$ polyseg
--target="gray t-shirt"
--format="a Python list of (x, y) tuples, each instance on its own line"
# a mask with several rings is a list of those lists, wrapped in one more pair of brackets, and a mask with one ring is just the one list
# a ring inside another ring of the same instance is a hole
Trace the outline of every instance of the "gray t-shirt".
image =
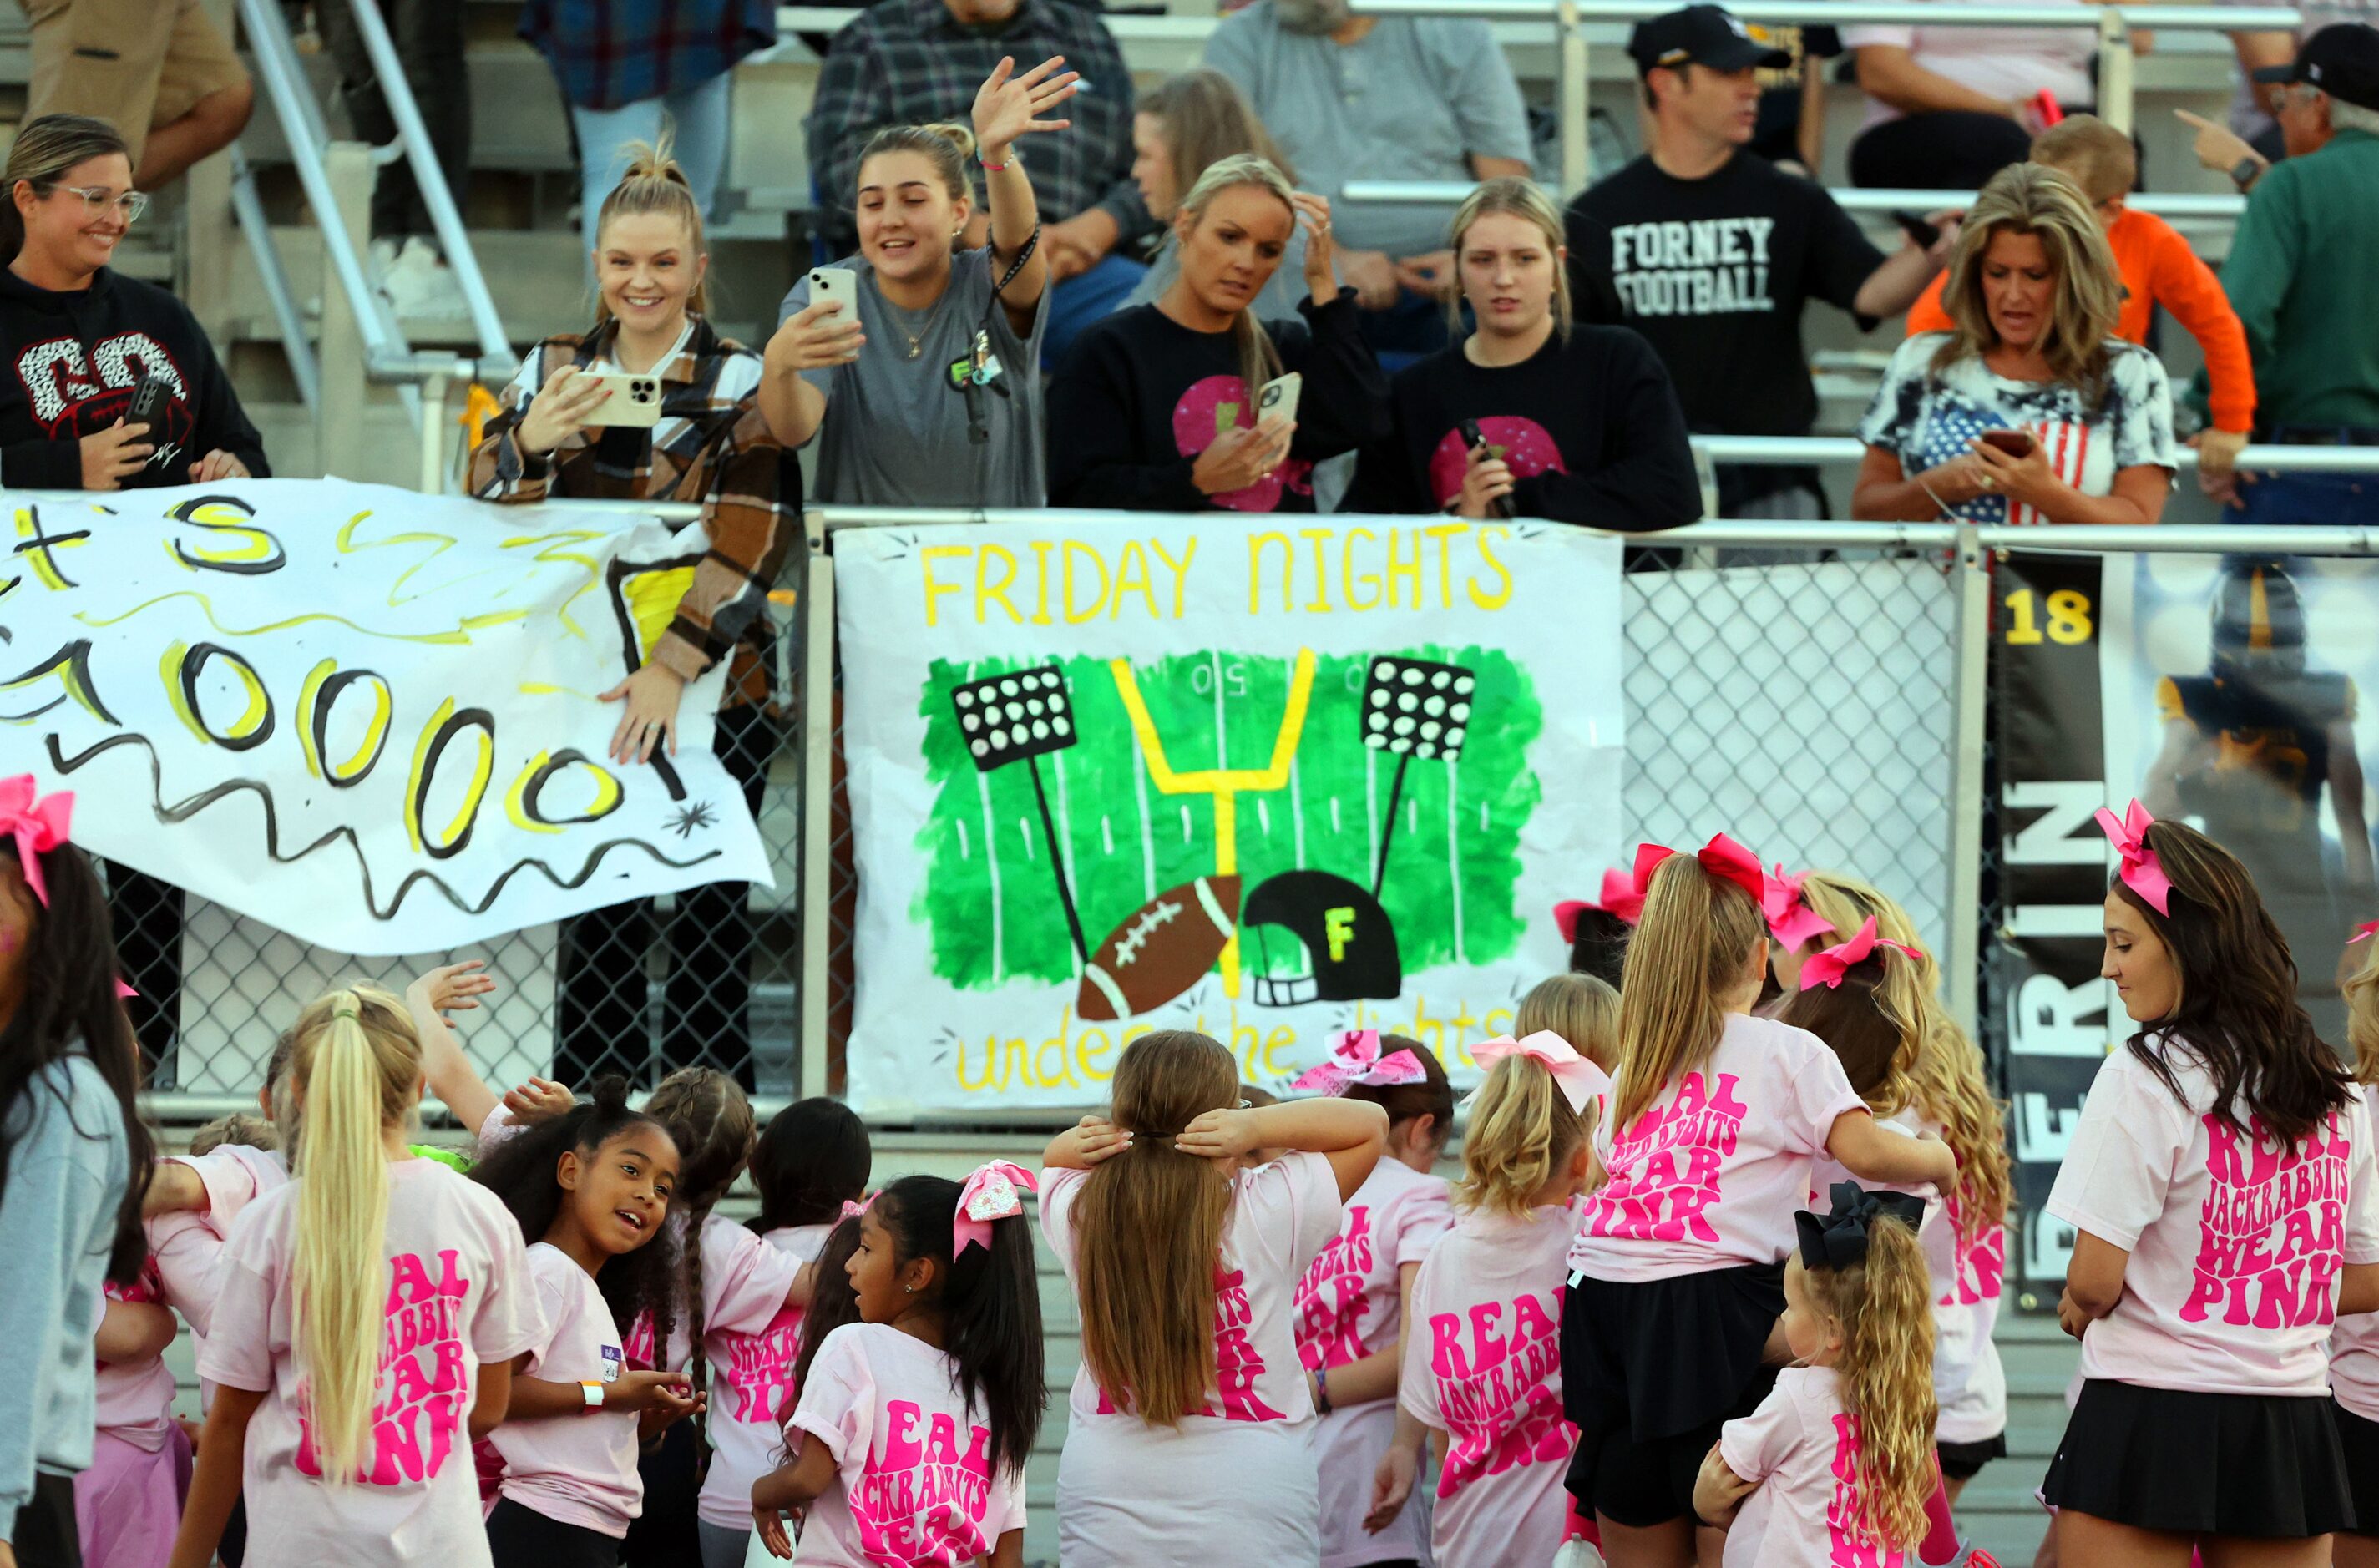
[[(1029, 339), (1017, 336), (1003, 308), (994, 306), (991, 252), (980, 247), (955, 256), (950, 283), (941, 299), (924, 312), (904, 311), (885, 299), (863, 256), (834, 263), (858, 274), (857, 299), (865, 344), (853, 363), (802, 374), (828, 399), (826, 415), (809, 447), (809, 500), (815, 504), (1036, 508), (1045, 504), (1046, 482), (1039, 357), (1053, 290), (1044, 289)], [(967, 399), (951, 385), (948, 368), (960, 357), (972, 359), (974, 333), (982, 328), (1004, 368), (1005, 397), (987, 388), (978, 395), (988, 415), (989, 440), (979, 445), (970, 440)], [(810, 284), (804, 272), (780, 305), (779, 324), (808, 306)]]
[(1452, 207), (1345, 203), (1340, 198), (1348, 180), (1467, 181), (1473, 177), (1466, 153), (1530, 162), (1532, 151), (1524, 104), (1508, 61), (1485, 20), (1387, 16), (1351, 45), (1286, 30), (1278, 22), (1273, 0), (1256, 0), (1217, 23), (1202, 59), (1236, 82), (1298, 174), (1299, 186), (1331, 199), (1335, 237), (1342, 247), (1410, 257), (1445, 247)]
[[(1300, 223), (1293, 228), (1276, 271), (1250, 308), (1259, 320), (1296, 320), (1298, 301), (1310, 297), (1310, 289), (1304, 276), (1307, 235)], [(1150, 259), (1148, 270), (1119, 309), (1156, 302), (1180, 276), (1178, 239), (1168, 230), (1158, 251)]]

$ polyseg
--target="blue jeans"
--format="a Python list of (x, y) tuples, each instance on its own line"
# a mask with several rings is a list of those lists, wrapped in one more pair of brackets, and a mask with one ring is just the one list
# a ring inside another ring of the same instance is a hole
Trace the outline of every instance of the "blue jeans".
[(1362, 310), (1358, 317), (1362, 335), (1374, 353), (1383, 370), (1390, 374), (1446, 346), (1451, 338), (1443, 302), (1436, 298), (1407, 290), (1402, 290), (1396, 304), (1383, 311)]
[(634, 142), (657, 143), (666, 120), (671, 138), (671, 155), (686, 174), (691, 189), (706, 220), (712, 216), (724, 172), (729, 141), (731, 75), (722, 75), (699, 85), (612, 109), (570, 108), (582, 160), (582, 233), (589, 255), (596, 248), (598, 221), (603, 200), (618, 184), (626, 168), (627, 148)]
[(1077, 334), (1091, 324), (1118, 309), (1148, 271), (1145, 265), (1112, 252), (1086, 271), (1055, 285), (1043, 341), (1041, 361), (1043, 369), (1054, 369)]
[[(2239, 494), (2245, 504), (2244, 522), (2264, 525), (2379, 525), (2379, 473), (2262, 472), (2252, 484), (2241, 484)], [(2340, 452), (2366, 452), (2374, 450), (2369, 447), (2339, 447)]]

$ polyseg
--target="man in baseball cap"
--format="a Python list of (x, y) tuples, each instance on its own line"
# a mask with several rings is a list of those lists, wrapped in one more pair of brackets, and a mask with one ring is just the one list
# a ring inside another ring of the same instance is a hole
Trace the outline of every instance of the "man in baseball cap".
[[(2246, 332), (2255, 373), (2259, 443), (2379, 447), (2379, 295), (2371, 286), (2371, 258), (2379, 255), (2379, 30), (2358, 22), (2322, 28), (2304, 40), (2292, 65), (2256, 71), (2256, 79), (2282, 84), (2278, 114), (2290, 155), (2254, 181), (2220, 277)], [(2379, 525), (2379, 486), (2356, 482), (2361, 476), (2296, 473), (2207, 476), (2200, 473), (2207, 490), (2258, 523)]]
[(1791, 54), (1754, 39), (1743, 22), (1718, 5), (1695, 5), (1639, 22), (1632, 30), (1626, 48), (1643, 75), (1657, 67), (1682, 70), (1689, 62), (1725, 73), (1754, 68), (1783, 69), (1792, 66)]

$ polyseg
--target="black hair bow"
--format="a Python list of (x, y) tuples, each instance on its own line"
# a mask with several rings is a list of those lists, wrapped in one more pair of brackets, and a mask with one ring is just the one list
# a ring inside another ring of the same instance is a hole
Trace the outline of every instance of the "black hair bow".
[(1831, 1212), (1822, 1219), (1811, 1212), (1800, 1211), (1794, 1216), (1802, 1260), (1805, 1268), (1839, 1270), (1862, 1262), (1868, 1253), (1871, 1226), (1878, 1217), (1902, 1221), (1914, 1232), (1920, 1227), (1925, 1211), (1924, 1200), (1909, 1194), (1888, 1190), (1867, 1191), (1852, 1181), (1835, 1183), (1830, 1189)]

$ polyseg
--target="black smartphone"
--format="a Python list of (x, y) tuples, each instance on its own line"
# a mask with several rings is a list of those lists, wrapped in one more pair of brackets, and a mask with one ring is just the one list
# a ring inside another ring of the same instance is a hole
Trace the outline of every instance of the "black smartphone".
[(2036, 438), (2028, 430), (1996, 428), (1982, 432), (1980, 438), (1983, 442), (1999, 450), (2012, 457), (2021, 458), (2028, 456), (2036, 445)]
[[(1488, 449), (1489, 444), (1476, 418), (1466, 418), (1460, 422), (1458, 428), (1467, 451), (1475, 455)], [(1510, 499), (1507, 495), (1491, 503), (1490, 510), (1492, 516), (1499, 518), (1508, 518), (1512, 515)]]
[(165, 376), (152, 369), (144, 369), (133, 392), (125, 417), (127, 425), (145, 425), (147, 429), (143, 439), (153, 444), (162, 444), (165, 434), (165, 415), (174, 396), (172, 383)]
[(1903, 210), (1895, 210), (1890, 214), (1917, 246), (1928, 250), (1938, 241), (1940, 235), (1939, 229), (1918, 214)]

